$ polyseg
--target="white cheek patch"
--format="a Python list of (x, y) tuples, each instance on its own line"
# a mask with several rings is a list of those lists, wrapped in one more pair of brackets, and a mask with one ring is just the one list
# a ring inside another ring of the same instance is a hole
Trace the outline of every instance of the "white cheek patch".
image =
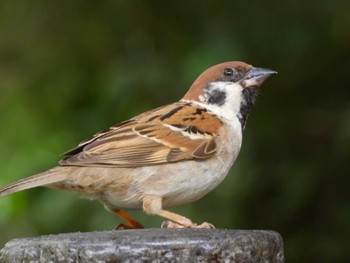
[[(237, 119), (238, 112), (239, 114), (242, 97), (242, 89), (243, 89), (241, 85), (237, 83), (221, 82), (213, 82), (207, 87), (211, 91), (205, 91), (203, 95), (199, 96), (200, 102), (193, 102), (207, 109), (211, 112), (219, 117), (228, 121), (233, 121), (231, 120)], [(210, 94), (213, 94), (213, 92), (218, 92), (216, 94), (223, 93), (225, 98), (221, 104), (210, 103)]]

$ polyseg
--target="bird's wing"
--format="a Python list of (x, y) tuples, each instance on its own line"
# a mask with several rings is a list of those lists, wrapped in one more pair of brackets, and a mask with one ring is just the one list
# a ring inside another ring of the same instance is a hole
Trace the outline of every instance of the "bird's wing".
[(204, 159), (209, 158), (215, 154), (216, 150), (216, 144), (215, 139), (222, 124), (218, 118), (205, 110), (184, 102), (178, 102), (145, 113), (102, 132), (96, 134), (90, 139), (83, 142), (73, 149), (65, 153), (65, 158), (60, 161), (60, 165), (83, 166), (99, 166), (132, 167), (161, 164), (193, 159)]

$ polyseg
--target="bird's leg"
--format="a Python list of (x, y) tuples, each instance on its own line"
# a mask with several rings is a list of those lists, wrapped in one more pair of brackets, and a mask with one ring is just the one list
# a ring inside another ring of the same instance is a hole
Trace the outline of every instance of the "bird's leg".
[(123, 219), (128, 224), (119, 224), (116, 228), (117, 230), (128, 229), (142, 229), (143, 227), (141, 224), (136, 221), (136, 220), (123, 210), (114, 208), (108, 207), (108, 209), (119, 217)]
[(143, 198), (143, 208), (146, 213), (160, 216), (169, 220), (171, 221), (165, 221), (162, 223), (162, 227), (165, 228), (215, 228), (212, 224), (205, 222), (199, 225), (198, 225), (194, 223), (189, 219), (185, 217), (172, 212), (167, 211), (162, 209), (162, 201), (161, 197), (151, 196), (147, 196)]

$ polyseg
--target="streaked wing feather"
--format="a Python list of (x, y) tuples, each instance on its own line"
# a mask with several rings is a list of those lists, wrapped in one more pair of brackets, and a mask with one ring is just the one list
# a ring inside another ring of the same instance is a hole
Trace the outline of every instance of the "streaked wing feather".
[[(97, 166), (104, 165), (118, 167), (135, 167), (147, 165), (153, 165), (192, 159), (204, 159), (209, 158), (215, 154), (216, 150), (215, 138), (216, 134), (212, 132), (214, 127), (210, 127), (210, 133), (196, 128), (191, 127), (190, 123), (182, 126), (178, 124), (184, 122), (183, 118), (188, 122), (198, 121), (197, 118), (193, 119), (189, 119), (189, 114), (197, 108), (186, 103), (178, 103), (163, 107), (141, 115), (120, 125), (112, 127), (106, 131), (101, 132), (95, 135), (90, 139), (83, 142), (73, 149), (66, 153), (66, 158), (60, 161), (60, 165), (89, 166)], [(172, 114), (177, 116), (171, 120)], [(207, 118), (215, 118), (211, 114)]]

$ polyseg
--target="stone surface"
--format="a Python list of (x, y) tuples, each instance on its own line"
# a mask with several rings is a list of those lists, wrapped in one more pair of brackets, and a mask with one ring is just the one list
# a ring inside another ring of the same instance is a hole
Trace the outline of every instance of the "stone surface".
[(144, 229), (140, 230), (126, 230), (102, 232), (78, 233), (72, 233), (10, 240), (0, 252), (0, 263), (25, 262), (284, 262), (283, 243), (281, 236), (275, 231), (249, 230), (191, 229)]

